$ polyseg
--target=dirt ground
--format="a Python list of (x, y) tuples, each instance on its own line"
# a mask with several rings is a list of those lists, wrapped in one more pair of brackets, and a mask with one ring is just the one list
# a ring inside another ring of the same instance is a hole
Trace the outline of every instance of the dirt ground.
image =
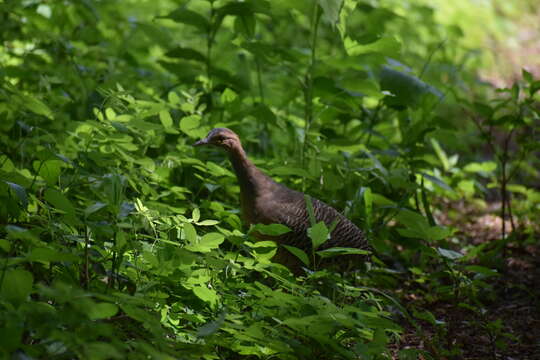
[[(486, 278), (485, 294), (478, 293), (476, 306), (466, 299), (460, 304), (450, 300), (442, 302), (438, 296), (436, 301), (431, 301), (425, 292), (406, 284), (400, 291), (403, 295), (401, 301), (407, 309), (417, 308), (430, 311), (441, 325), (434, 325), (427, 321), (419, 320), (417, 329), (407, 321), (402, 322), (405, 332), (399, 344), (396, 344), (395, 359), (399, 359), (397, 351), (408, 348), (425, 349), (436, 359), (493, 360), (540, 360), (540, 231), (532, 236), (528, 235), (528, 240), (511, 243), (503, 250), (503, 264), (498, 276)], [(492, 213), (482, 213), (475, 210), (462, 208), (458, 219), (439, 219), (440, 222), (458, 229), (457, 236), (465, 243), (478, 245), (484, 243), (489, 247), (501, 234), (501, 219)], [(460, 206), (458, 203), (450, 206)]]

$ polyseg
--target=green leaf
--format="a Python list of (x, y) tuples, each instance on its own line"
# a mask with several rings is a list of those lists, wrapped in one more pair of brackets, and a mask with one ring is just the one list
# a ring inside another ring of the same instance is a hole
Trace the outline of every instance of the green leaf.
[(287, 166), (277, 166), (271, 170), (272, 174), (276, 175), (289, 176), (297, 176), (309, 178), (312, 178), (311, 174), (304, 169), (295, 167)]
[(238, 96), (238, 94), (232, 90), (228, 88), (226, 88), (223, 92), (220, 97), (220, 101), (224, 104), (233, 102)]
[(507, 186), (507, 190), (514, 193), (518, 193), (522, 194), (526, 196), (528, 195), (530, 191), (526, 186), (522, 185), (512, 184), (508, 184)]
[(111, 121), (116, 119), (117, 116), (115, 110), (111, 108), (106, 108), (105, 111), (106, 118)]
[(168, 47), (173, 41), (168, 31), (164, 28), (160, 26), (152, 24), (147, 23), (137, 22), (137, 28), (141, 30), (151, 42), (159, 45), (164, 48)]
[(198, 208), (194, 208), (192, 212), (192, 218), (193, 222), (197, 223), (200, 219), (200, 209)]
[(479, 274), (483, 275), (485, 277), (483, 278), (495, 276), (500, 276), (500, 275), (496, 270), (477, 265), (469, 265), (465, 267), (465, 270)]
[(219, 315), (217, 319), (214, 320), (209, 322), (202, 326), (197, 330), (197, 336), (204, 337), (210, 336), (211, 335), (215, 333), (218, 329), (222, 327), (223, 324), (225, 319), (226, 313), (225, 311), (222, 311)]
[(421, 214), (414, 212), (410, 210), (405, 209), (400, 211), (400, 212), (397, 216), (397, 220), (404, 225), (409, 228), (418, 229), (423, 229), (428, 227), (427, 221)]
[(490, 173), (494, 171), (497, 167), (496, 163), (492, 161), (487, 161), (485, 162), (478, 163), (476, 162), (470, 163), (466, 165), (463, 169), (464, 171), (476, 173)]
[(358, 248), (336, 247), (332, 247), (334, 248), (324, 249), (326, 250), (317, 251), (316, 253), (323, 258), (328, 258), (336, 256), (345, 255), (368, 255), (372, 252), (366, 250), (356, 249)]
[(524, 80), (528, 83), (532, 83), (534, 80), (532, 74), (525, 69), (522, 69), (522, 76)]
[(9, 252), (11, 248), (11, 244), (8, 240), (4, 239), (0, 239), (0, 249), (1, 249), (5, 252)]
[(84, 211), (85, 218), (86, 217), (87, 217), (103, 208), (107, 206), (107, 204), (101, 202), (97, 202), (87, 207)]
[(68, 253), (59, 252), (53, 249), (44, 247), (38, 247), (40, 248), (35, 248), (31, 250), (30, 254), (27, 256), (27, 260), (47, 263), (52, 262), (61, 262), (65, 261), (70, 262), (76, 262), (80, 260), (80, 258), (72, 254)]
[(38, 237), (31, 231), (25, 228), (20, 227), (15, 225), (7, 225), (5, 228), (8, 233), (8, 239), (13, 240), (22, 240), (32, 242), (36, 242), (38, 241)]
[(263, 224), (254, 224), (256, 225), (252, 225), (249, 231), (250, 234), (256, 232), (257, 232), (264, 235), (274, 236), (278, 236), (287, 233), (291, 231), (291, 229), (284, 225), (280, 224), (271, 224), (267, 225)]
[(202, 236), (199, 242), (190, 243), (185, 246), (185, 249), (194, 252), (199, 252), (206, 253), (218, 248), (220, 244), (224, 242), (225, 237), (221, 233), (212, 232), (206, 234)]
[(371, 188), (367, 187), (363, 187), (359, 190), (363, 198), (364, 207), (365, 211), (365, 223), (367, 228), (370, 229), (371, 227), (372, 212), (373, 206), (373, 197), (372, 193)]
[(493, 116), (494, 110), (493, 108), (486, 104), (477, 101), (473, 103), (473, 107), (474, 111), (478, 113), (487, 119), (489, 119)]
[(123, 231), (120, 231), (116, 232), (115, 240), (115, 244), (114, 249), (116, 251), (120, 251), (124, 248), (127, 243), (127, 237), (125, 232)]
[(104, 342), (90, 341), (86, 341), (84, 345), (84, 358), (93, 359), (119, 359), (124, 358), (126, 354), (120, 350), (120, 348), (110, 343)]
[(395, 38), (391, 36), (385, 36), (373, 42), (365, 44), (362, 44), (354, 40), (347, 36), (344, 40), (344, 44), (345, 50), (349, 56), (354, 56), (372, 53), (377, 53), (389, 56), (395, 57), (399, 56), (401, 48), (401, 43)]
[(385, 98), (387, 105), (394, 107), (417, 107), (426, 94), (431, 94), (438, 98), (442, 97), (441, 93), (412, 74), (407, 73), (393, 69), (388, 67), (384, 67), (380, 75), (380, 85), (382, 90), (385, 90), (392, 93)]
[(187, 223), (187, 222), (183, 224), (184, 233), (187, 241), (189, 243), (195, 244), (197, 241), (197, 233), (195, 228), (191, 223)]
[(311, 265), (307, 254), (302, 250), (296, 247), (287, 245), (281, 245), (299, 259), (307, 266)]
[(250, 17), (253, 13), (252, 3), (244, 2), (229, 2), (217, 10), (217, 12), (221, 18), (222, 18), (228, 15), (243, 17)]
[(33, 282), (33, 277), (31, 273), (25, 270), (17, 269), (12, 269), (5, 272), (2, 285), (0, 289), (0, 293), (4, 299), (10, 302), (16, 307), (26, 301), (32, 290)]
[[(277, 118), (273, 111), (267, 105), (260, 103), (256, 103), (250, 112), (251, 116), (252, 115), (260, 121), (269, 124), (276, 124)], [(307, 178), (306, 174), (301, 176), (306, 176)], [(304, 169), (299, 168), (302, 170)], [(293, 175), (295, 174), (290, 174)]]
[(105, 175), (103, 183), (104, 187), (104, 195), (105, 195), (109, 205), (112, 205), (117, 211), (121, 204), (124, 197), (125, 183), (125, 179), (124, 175), (114, 173)]
[(396, 206), (395, 202), (380, 194), (374, 193), (372, 193), (372, 195), (373, 203), (379, 206), (384, 207), (394, 207)]
[(519, 83), (514, 83), (511, 90), (512, 97), (514, 101), (518, 101), (520, 92), (520, 88), (518, 84)]
[(535, 95), (540, 89), (540, 80), (536, 80), (530, 84), (529, 93), (529, 94), (531, 97)]
[(310, 222), (311, 226), (314, 226), (316, 223), (316, 218), (315, 218), (313, 205), (311, 197), (309, 195), (305, 194), (304, 199), (305, 197), (306, 208)]
[(39, 115), (42, 115), (52, 120), (53, 118), (53, 114), (50, 108), (44, 103), (40, 100), (36, 98), (29, 95), (20, 95), (22, 101), (22, 105), (31, 111)]
[(195, 11), (189, 10), (183, 7), (180, 7), (168, 14), (167, 16), (159, 17), (157, 18), (167, 18), (172, 20), (176, 22), (188, 25), (193, 26), (206, 33), (210, 28), (210, 24), (207, 19)]
[(104, 319), (112, 317), (118, 313), (118, 306), (114, 304), (104, 302), (102, 303), (93, 304), (89, 309), (88, 313), (88, 317), (92, 320)]
[(424, 173), (421, 172), (420, 174), (426, 179), (430, 181), (441, 188), (450, 192), (454, 192), (454, 189), (453, 189), (449, 186), (442, 180), (437, 177)]
[(168, 100), (171, 105), (177, 106), (181, 104), (181, 100), (177, 93), (173, 91), (172, 91), (168, 93)]
[(461, 191), (467, 197), (471, 197), (474, 195), (475, 191), (475, 181), (473, 180), (460, 180), (457, 185), (457, 189)]
[(249, 247), (253, 249), (258, 252), (270, 250), (274, 250), (278, 247), (277, 246), (276, 242), (268, 240), (260, 240), (262, 241), (257, 241), (254, 243), (249, 243)]
[(405, 229), (401, 228), (397, 230), (400, 235), (410, 238), (418, 238), (430, 241), (437, 241), (445, 238), (449, 236), (453, 233), (453, 229), (442, 226), (430, 226), (427, 219), (423, 216), (410, 210), (403, 209), (395, 218), (406, 227)]
[(318, 0), (318, 3), (323, 10), (323, 16), (330, 24), (334, 26), (338, 23), (339, 19), (340, 12), (343, 4), (343, 0)]
[(256, 19), (254, 13), (244, 14), (235, 18), (234, 25), (234, 29), (236, 34), (242, 34), (246, 38), (250, 39), (254, 37), (256, 25)]
[(173, 124), (173, 120), (170, 114), (167, 110), (163, 110), (159, 112), (159, 117), (162, 124), (165, 128), (172, 128)]
[(28, 197), (25, 189), (21, 186), (15, 183), (7, 181), (2, 181), (7, 184), (20, 200), (22, 206), (26, 209), (28, 205)]
[(177, 47), (164, 54), (168, 57), (185, 59), (186, 60), (192, 60), (197, 61), (202, 63), (206, 63), (206, 58), (203, 54), (196, 50), (190, 48), (178, 47)]
[(201, 119), (199, 115), (190, 115), (185, 117), (181, 119), (180, 124), (180, 129), (189, 136), (193, 138), (201, 137), (200, 134), (200, 121)]
[(433, 314), (433, 313), (427, 310), (422, 312), (419, 312), (415, 310), (414, 309), (413, 313), (416, 318), (424, 320), (432, 324), (433, 325), (435, 325), (440, 324), (438, 325), (444, 324), (444, 322), (438, 321)]
[(215, 290), (211, 289), (206, 286), (202, 285), (202, 286), (195, 285), (192, 289), (193, 293), (200, 299), (208, 303), (212, 306), (216, 305), (219, 299), (217, 294)]
[(49, 186), (52, 186), (56, 184), (61, 173), (61, 169), (66, 164), (60, 160), (48, 160), (39, 164), (41, 165), (34, 164), (34, 167), (38, 166), (39, 171), (39, 175), (46, 181)]
[(442, 248), (438, 247), (437, 250), (440, 255), (448, 259), (453, 260), (459, 259), (463, 257), (464, 255), (455, 251), (447, 249)]
[(196, 222), (197, 225), (202, 226), (210, 226), (215, 225), (219, 223), (219, 221), (215, 220), (207, 220), (209, 219), (201, 221)]
[(201, 239), (201, 244), (203, 244), (208, 247), (213, 248), (217, 248), (224, 240), (225, 239), (223, 235), (219, 233), (213, 232), (204, 235)]
[(151, 324), (155, 321), (153, 316), (151, 312), (142, 309), (136, 306), (129, 304), (121, 303), (120, 306), (123, 311), (130, 317), (133, 319), (145, 324)]
[(329, 239), (329, 231), (324, 222), (320, 221), (308, 229), (307, 232), (312, 242), (313, 248), (316, 249), (325, 242)]
[(449, 227), (442, 226), (436, 225), (438, 226), (433, 226), (428, 229), (426, 233), (426, 237), (425, 238), (430, 241), (437, 241), (442, 240), (452, 235), (454, 231), (453, 229)]
[(69, 215), (75, 215), (75, 209), (70, 200), (63, 194), (59, 190), (49, 188), (45, 192), (44, 198), (58, 210), (60, 210)]
[(434, 150), (442, 164), (444, 171), (449, 171), (451, 167), (450, 168), (450, 163), (447, 156), (445, 151), (442, 148), (437, 140), (433, 138), (431, 138), (431, 143)]

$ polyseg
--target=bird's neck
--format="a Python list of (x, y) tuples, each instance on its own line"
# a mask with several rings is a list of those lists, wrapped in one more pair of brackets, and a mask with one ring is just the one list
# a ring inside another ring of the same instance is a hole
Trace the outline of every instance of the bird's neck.
[(237, 177), (240, 186), (241, 194), (244, 199), (254, 198), (256, 196), (261, 194), (264, 189), (271, 185), (273, 181), (255, 166), (248, 158), (241, 145), (238, 145), (229, 150), (229, 157)]

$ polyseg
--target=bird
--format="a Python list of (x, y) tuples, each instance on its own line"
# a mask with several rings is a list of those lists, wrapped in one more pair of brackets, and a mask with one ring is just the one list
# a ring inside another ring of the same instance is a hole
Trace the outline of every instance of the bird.
[[(335, 226), (330, 234), (330, 239), (321, 245), (317, 250), (322, 250), (334, 247), (344, 247), (360, 249), (369, 251), (370, 247), (364, 232), (342, 214), (329, 205), (318, 199), (307, 197), (301, 192), (289, 188), (282, 184), (278, 183), (255, 166), (247, 156), (239, 137), (235, 132), (227, 128), (213, 128), (206, 137), (192, 145), (197, 146), (213, 146), (223, 149), (227, 153), (237, 178), (240, 188), (240, 203), (242, 219), (246, 225), (265, 224), (281, 224), (286, 226), (292, 231), (270, 238), (280, 245), (287, 245), (296, 247), (304, 251), (308, 254), (312, 253), (312, 243), (307, 232), (311, 225), (306, 200), (311, 200), (314, 216), (317, 222), (323, 221), (327, 227)], [(280, 246), (273, 260), (298, 273), (301, 265), (298, 258)], [(357, 261), (359, 256), (353, 256)], [(258, 236), (262, 238), (269, 238), (264, 236)]]

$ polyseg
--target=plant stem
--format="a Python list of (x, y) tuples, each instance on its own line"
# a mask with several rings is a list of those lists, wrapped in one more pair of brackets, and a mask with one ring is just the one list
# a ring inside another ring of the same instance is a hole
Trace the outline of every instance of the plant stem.
[(257, 80), (259, 93), (260, 100), (262, 104), (265, 104), (265, 99), (262, 81), (262, 74), (260, 60), (256, 55), (255, 60), (257, 76)]
[(89, 237), (88, 226), (85, 226), (85, 237), (84, 252), (84, 256), (83, 275), (82, 273), (83, 278), (81, 282), (83, 283), (83, 288), (88, 291), (89, 279)]
[(320, 16), (319, 4), (315, 3), (314, 6), (312, 23), (313, 22), (312, 30), (310, 63), (305, 76), (304, 85), (304, 97), (305, 103), (304, 118), (305, 122), (304, 131), (304, 139), (301, 157), (303, 167), (305, 164), (305, 156), (308, 140), (308, 136), (313, 120), (313, 76), (316, 60), (316, 50), (317, 38)]
[(208, 29), (206, 49), (206, 69), (207, 77), (209, 84), (209, 90), (211, 91), (212, 87), (212, 83), (211, 68), (212, 67), (211, 60), (212, 48), (215, 35), (218, 30), (214, 27), (219, 25), (214, 24), (214, 20), (215, 12), (213, 4), (213, 1), (210, 1), (210, 21), (211, 27)]

